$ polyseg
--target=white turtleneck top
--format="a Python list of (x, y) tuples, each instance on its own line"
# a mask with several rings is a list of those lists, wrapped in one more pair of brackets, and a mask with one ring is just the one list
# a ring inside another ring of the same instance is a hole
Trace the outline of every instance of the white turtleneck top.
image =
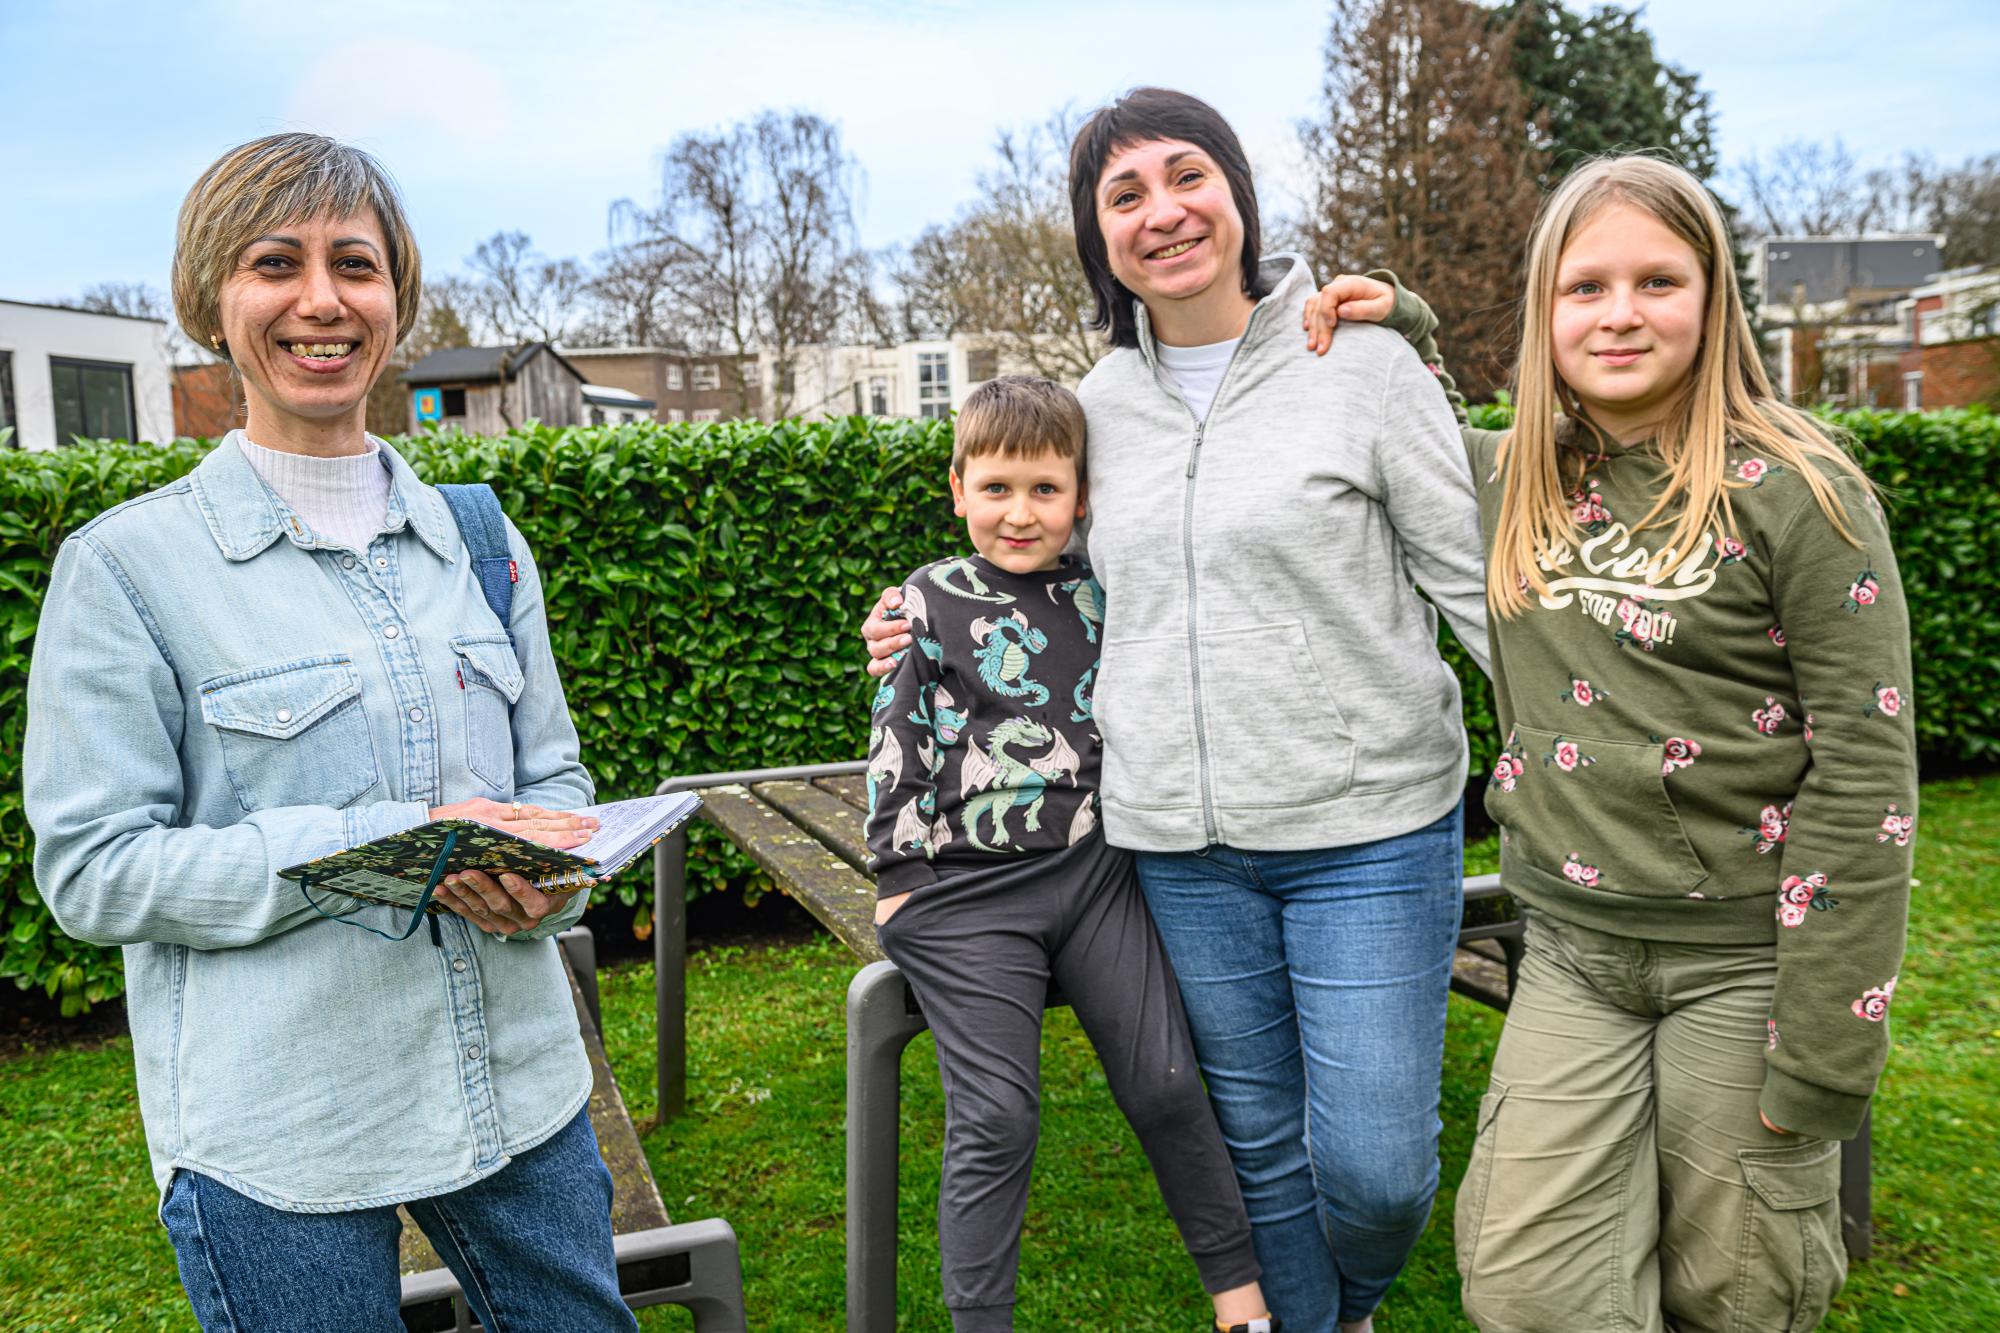
[(325, 457), (272, 450), (256, 444), (240, 431), (236, 434), (242, 452), (263, 482), (320, 535), (338, 545), (358, 552), (365, 551), (386, 521), (392, 478), (377, 441), (369, 436), (367, 453)]

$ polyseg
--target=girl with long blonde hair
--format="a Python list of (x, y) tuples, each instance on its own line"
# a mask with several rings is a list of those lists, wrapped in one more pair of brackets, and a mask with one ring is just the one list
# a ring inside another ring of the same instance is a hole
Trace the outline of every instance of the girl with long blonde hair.
[[(1892, 546), (1874, 489), (1823, 423), (1777, 399), (1757, 358), (1720, 209), (1693, 175), (1653, 156), (1622, 155), (1586, 163), (1546, 200), (1530, 237), (1513, 429), (1464, 431), (1481, 510), (1493, 682), (1504, 747), (1487, 784), (1486, 807), (1501, 831), (1503, 882), (1529, 915), (1529, 944), (1457, 1202), (1456, 1241), (1466, 1312), (1483, 1330), (1811, 1328), (1845, 1278), (1838, 1200), (1839, 1143), (1860, 1131), (1884, 1060), (1906, 919), (1917, 797), (1908, 621)], [(1324, 350), (1339, 318), (1388, 320), (1442, 376), (1423, 303), (1381, 282), (1343, 276), (1308, 303), (1308, 343)]]

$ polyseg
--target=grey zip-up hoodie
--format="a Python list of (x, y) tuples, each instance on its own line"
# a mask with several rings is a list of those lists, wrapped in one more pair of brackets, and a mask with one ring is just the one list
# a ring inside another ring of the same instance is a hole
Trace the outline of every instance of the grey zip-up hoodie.
[(1451, 808), (1465, 790), (1468, 762), (1457, 681), (1436, 650), (1436, 613), (1411, 586), (1414, 577), (1483, 667), (1488, 651), (1476, 496), (1457, 424), (1437, 380), (1400, 336), (1374, 325), (1341, 324), (1324, 359), (1305, 350), (1298, 317), (1315, 284), (1302, 259), (1275, 255), (1262, 265), (1269, 294), (1255, 307), (1205, 422), (1197, 423), (1159, 362), (1143, 305), (1138, 309), (1140, 348), (1112, 350), (1079, 386), (1089, 430), (1089, 558), (1105, 591), (1107, 620), (1093, 707), (1104, 739), (1102, 806), (1111, 843), (1143, 851), (1191, 850), (1219, 842), (1250, 850), (1298, 850), (1366, 843), (1421, 828)]

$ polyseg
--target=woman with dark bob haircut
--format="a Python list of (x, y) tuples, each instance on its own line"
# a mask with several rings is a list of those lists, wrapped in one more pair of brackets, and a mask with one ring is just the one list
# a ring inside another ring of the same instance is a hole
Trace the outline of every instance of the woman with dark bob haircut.
[(544, 895), (519, 878), (468, 871), (445, 879), (427, 933), (373, 905), (331, 919), (275, 871), (441, 817), (469, 818), (563, 849), (584, 844), (596, 821), (569, 812), (594, 799), (550, 648), (538, 571), (520, 532), (504, 525), (517, 581), (507, 624), (492, 609), (445, 498), (363, 426), (367, 396), (417, 314), (421, 262), (393, 183), (369, 155), (318, 135), (289, 132), (232, 148), (196, 181), (180, 212), (172, 288), (181, 325), (240, 374), (248, 415), (189, 475), (100, 515), (68, 536), (55, 560), (29, 675), (25, 782), (38, 888), (60, 926), (80, 940), (123, 947), (139, 1100), (161, 1211), (196, 1318), (207, 1330), (399, 1330), (398, 1204), (418, 1221), (487, 1330), (636, 1328), (618, 1293), (609, 1211), (612, 1188), (585, 1109), (592, 1082), (553, 935), (582, 913), (584, 894)]
[[(1077, 247), (1113, 348), (1079, 386), (1089, 428), (1089, 557), (1106, 594), (1106, 621), (1093, 707), (1103, 740), (1103, 825), (1112, 844), (1135, 850), (1144, 892), (1178, 977), (1204, 1074), (1244, 1194), (1268, 1297), (1290, 1333), (1364, 1330), (1426, 1224), (1438, 1177), (1439, 1091), (1448, 981), (1461, 910), (1461, 807), (1468, 763), (1456, 678), (1437, 653), (1436, 606), (1483, 666), (1487, 647), (1475, 492), (1451, 410), (1434, 376), (1399, 338), (1376, 326), (1341, 324), (1323, 361), (1296, 343), (1299, 312), (1316, 284), (1298, 256), (1261, 258), (1252, 174), (1237, 137), (1215, 110), (1187, 94), (1145, 87), (1091, 115), (1072, 144), (1070, 182)], [(909, 642), (877, 614), (868, 625), (872, 652), (884, 656)]]

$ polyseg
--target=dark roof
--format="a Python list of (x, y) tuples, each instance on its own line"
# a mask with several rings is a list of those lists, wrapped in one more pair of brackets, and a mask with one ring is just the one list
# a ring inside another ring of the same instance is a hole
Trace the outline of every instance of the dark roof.
[(1760, 298), (1768, 305), (1791, 302), (1802, 284), (1805, 300), (1816, 303), (1845, 298), (1852, 291), (1904, 290), (1919, 285), (1943, 267), (1940, 236), (1925, 234), (1878, 237), (1771, 237), (1761, 242), (1765, 267)]
[(492, 382), (500, 380), (504, 363), (507, 378), (514, 378), (538, 354), (546, 352), (581, 383), (586, 378), (547, 343), (533, 342), (514, 347), (450, 348), (432, 352), (399, 376), (403, 383), (415, 385)]

